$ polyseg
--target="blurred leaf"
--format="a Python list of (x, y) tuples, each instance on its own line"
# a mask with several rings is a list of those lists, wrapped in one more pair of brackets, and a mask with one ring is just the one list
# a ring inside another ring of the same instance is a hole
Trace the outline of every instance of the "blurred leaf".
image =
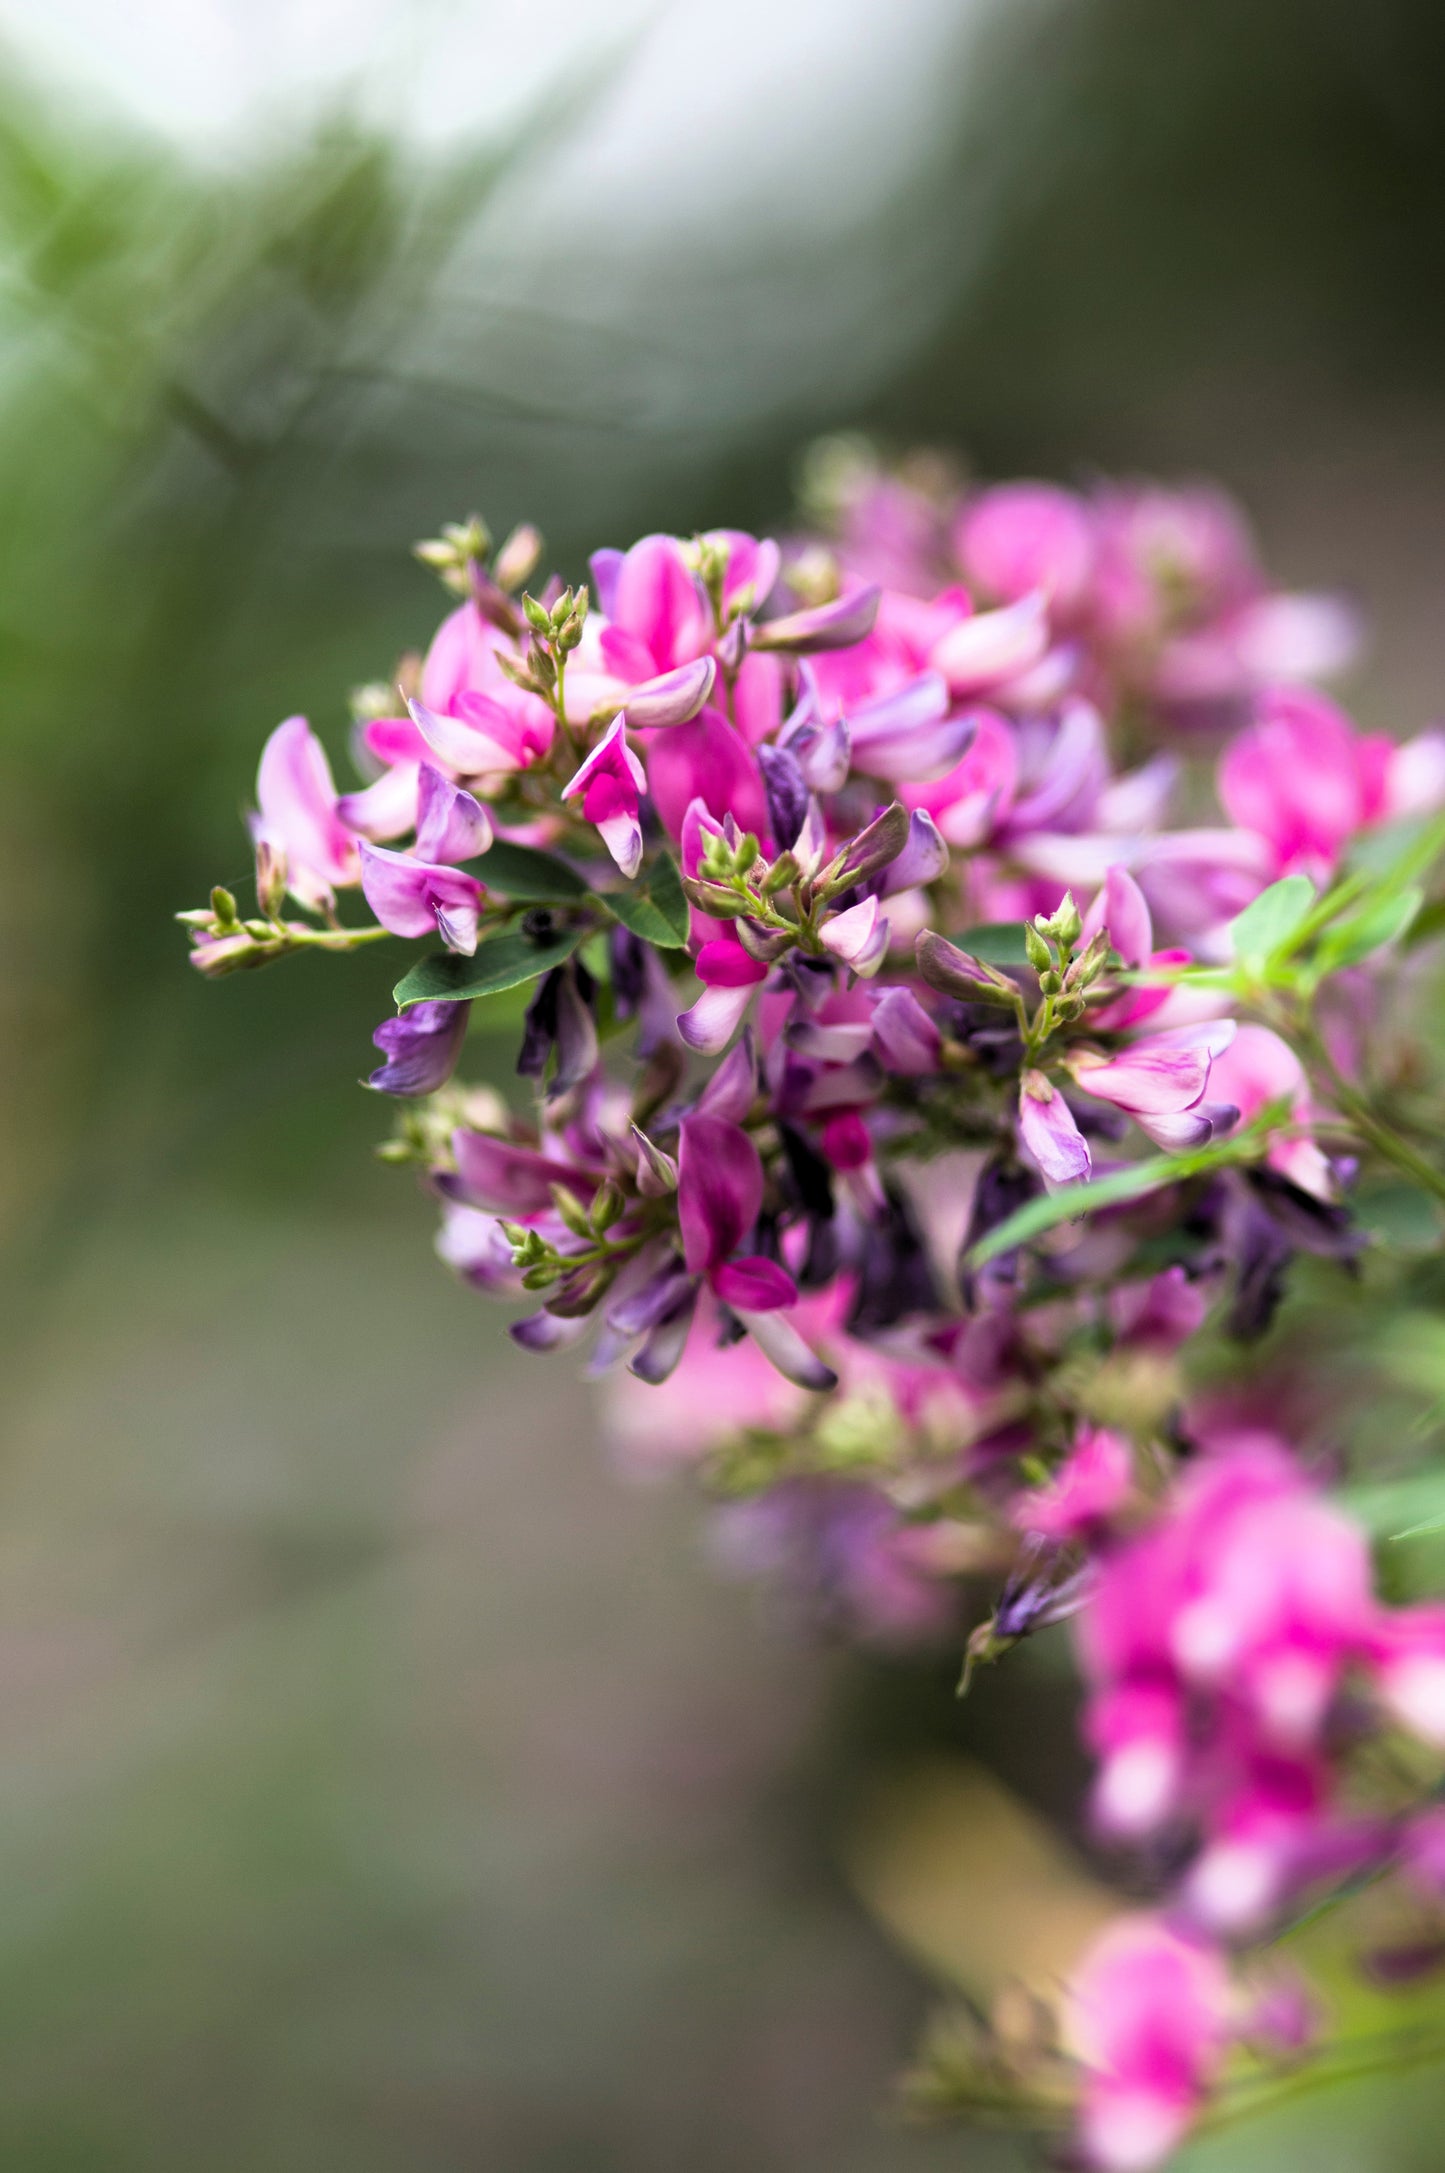
[(1424, 892), (1419, 886), (1410, 886), (1401, 892), (1372, 899), (1354, 914), (1331, 926), (1321, 939), (1317, 964), (1322, 973), (1330, 973), (1359, 962), (1406, 933), (1414, 922), (1424, 901)]
[(495, 888), (514, 900), (540, 903), (579, 900), (588, 895), (586, 881), (555, 855), (499, 837), (471, 866), (488, 888)]
[(1268, 887), (1229, 924), (1228, 932), (1236, 958), (1254, 965), (1262, 964), (1285, 946), (1306, 917), (1316, 898), (1315, 886), (1303, 874), (1283, 878)]
[(961, 949), (986, 963), (997, 965), (1027, 964), (1023, 922), (994, 922), (974, 925), (950, 939)]

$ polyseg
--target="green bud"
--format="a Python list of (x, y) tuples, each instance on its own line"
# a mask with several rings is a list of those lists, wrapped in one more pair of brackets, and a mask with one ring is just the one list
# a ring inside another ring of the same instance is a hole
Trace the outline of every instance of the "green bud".
[(795, 856), (790, 849), (779, 855), (764, 874), (760, 887), (762, 897), (771, 897), (792, 886), (800, 879), (801, 869)]
[(1041, 923), (1046, 933), (1052, 934), (1063, 949), (1069, 950), (1076, 943), (1081, 932), (1082, 922), (1071, 893), (1067, 893), (1050, 921)]
[(627, 1204), (625, 1196), (615, 1182), (609, 1179), (600, 1184), (593, 1198), (590, 1209), (590, 1221), (593, 1229), (601, 1233), (614, 1224), (624, 1212)]
[(524, 593), (522, 600), (522, 609), (528, 624), (538, 635), (545, 636), (550, 634), (552, 622), (548, 609), (529, 594)]
[(586, 1209), (575, 1193), (562, 1183), (555, 1183), (549, 1186), (554, 1207), (568, 1229), (578, 1237), (588, 1237), (593, 1233)]
[(1054, 969), (1053, 954), (1038, 927), (1030, 923), (1024, 923), (1024, 938), (1026, 953), (1029, 962), (1041, 975)]
[(1046, 995), (1056, 996), (1064, 986), (1062, 976), (1053, 967), (1039, 973), (1039, 984), (1041, 992)]
[(522, 1285), (525, 1290), (534, 1291), (548, 1288), (558, 1280), (561, 1271), (556, 1261), (547, 1261), (529, 1269), (522, 1275)]
[(758, 859), (760, 850), (758, 838), (754, 834), (748, 833), (743, 836), (733, 855), (734, 868), (738, 874), (745, 874)]
[(232, 928), (240, 925), (235, 897), (223, 886), (215, 886), (211, 893), (211, 911), (217, 923), (224, 928)]

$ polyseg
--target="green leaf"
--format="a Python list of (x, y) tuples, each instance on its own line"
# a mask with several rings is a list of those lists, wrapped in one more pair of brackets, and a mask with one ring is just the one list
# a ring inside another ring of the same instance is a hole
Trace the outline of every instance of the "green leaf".
[(598, 894), (613, 916), (642, 940), (656, 947), (676, 949), (685, 947), (690, 929), (689, 909), (674, 860), (665, 854), (653, 873), (648, 889)]
[(1368, 901), (1353, 915), (1329, 927), (1320, 943), (1318, 962), (1323, 972), (1332, 972), (1359, 962), (1401, 936), (1411, 927), (1424, 902), (1424, 892), (1419, 886), (1410, 886), (1399, 892)]
[(1295, 875), (1280, 879), (1266, 889), (1230, 923), (1229, 932), (1236, 958), (1260, 965), (1285, 947), (1303, 922), (1315, 901), (1315, 888), (1307, 876)]
[(588, 931), (582, 927), (571, 927), (533, 938), (519, 929), (500, 933), (483, 941), (472, 958), (449, 952), (424, 958), (397, 984), (393, 995), (400, 1009), (425, 1000), (461, 1001), (496, 993), (527, 983), (570, 956)]
[(958, 947), (984, 962), (995, 965), (1027, 964), (1024, 923), (1020, 922), (994, 922), (974, 925), (951, 939)]
[(1066, 1187), (1027, 1202), (976, 1244), (967, 1258), (974, 1269), (1061, 1224), (1093, 1211), (1141, 1197), (1209, 1165), (1197, 1155), (1150, 1157), (1092, 1181)]
[(580, 899), (588, 893), (585, 880), (555, 855), (497, 837), (487, 852), (472, 864), (480, 879), (506, 896), (524, 902), (558, 902)]
[(1350, 1486), (1333, 1498), (1378, 1540), (1399, 1541), (1428, 1535), (1445, 1528), (1445, 1475), (1438, 1471)]

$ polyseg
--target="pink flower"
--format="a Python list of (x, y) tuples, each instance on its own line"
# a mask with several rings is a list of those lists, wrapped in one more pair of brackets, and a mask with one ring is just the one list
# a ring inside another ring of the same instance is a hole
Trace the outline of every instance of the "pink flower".
[(1235, 1033), (1234, 1021), (1218, 1021), (1171, 1029), (1133, 1043), (1115, 1056), (1106, 1058), (1081, 1050), (1067, 1059), (1074, 1081), (1082, 1091), (1126, 1111), (1157, 1145), (1173, 1151), (1199, 1145), (1237, 1118), (1234, 1107), (1204, 1100), (1214, 1058), (1227, 1049)]
[(1129, 1446), (1120, 1436), (1102, 1427), (1084, 1427), (1069, 1454), (1049, 1481), (1016, 1497), (1010, 1508), (1010, 1519), (1021, 1532), (1061, 1542), (1078, 1538), (1111, 1516), (1126, 1499), (1133, 1481), (1133, 1464)]
[(1276, 687), (1260, 699), (1257, 720), (1231, 742), (1220, 763), (1219, 795), (1233, 822), (1267, 840), (1278, 873), (1296, 868), (1326, 879), (1346, 845), (1361, 830), (1398, 815), (1434, 810), (1445, 798), (1445, 743), (1438, 734), (1426, 734), (1400, 747), (1381, 735), (1360, 734), (1341, 710), (1317, 693), (1297, 687)]
[(1158, 1916), (1139, 1913), (1111, 1922), (1092, 1944), (1067, 1987), (1067, 2037), (1085, 2068), (1080, 2114), (1080, 2138), (1090, 2164), (1109, 2173), (1142, 2173), (1164, 2162), (1183, 2139), (1221, 2073), (1229, 2041), (1230, 1986), (1218, 1953), (1177, 1936)]
[(1091, 1165), (1090, 1151), (1062, 1094), (1042, 1073), (1031, 1069), (1022, 1075), (1019, 1105), (1019, 1134), (1021, 1143), (1051, 1191), (1089, 1177)]
[(1052, 612), (1065, 619), (1076, 613), (1088, 592), (1095, 558), (1093, 523), (1085, 504), (1069, 492), (1044, 484), (1023, 482), (988, 489), (966, 506), (954, 526), (953, 544), (966, 579), (999, 603), (1014, 603), (1035, 592), (1044, 595)]
[[(1314, 1113), (1302, 1064), (1286, 1043), (1269, 1028), (1249, 1023), (1239, 1028), (1231, 1045), (1218, 1056), (1211, 1074), (1212, 1091), (1237, 1108), (1240, 1123), (1248, 1123), (1272, 1103), (1280, 1106), (1285, 1124), (1307, 1125)], [(1310, 1137), (1301, 1137), (1272, 1139), (1265, 1156), (1269, 1166), (1318, 1199), (1333, 1200), (1337, 1188), (1327, 1159)]]
[(641, 863), (643, 844), (639, 815), (641, 796), (648, 786), (643, 766), (627, 745), (624, 716), (619, 716), (561, 792), (563, 800), (583, 794), (583, 816), (598, 829), (614, 861), (628, 878), (635, 875)]
[(355, 884), (359, 873), (356, 839), (338, 812), (338, 802), (327, 756), (303, 716), (292, 716), (274, 730), (265, 744), (257, 775), (258, 812), (252, 820), (252, 835), (285, 854), (288, 889), (304, 904), (317, 909), (331, 904), (335, 887)]

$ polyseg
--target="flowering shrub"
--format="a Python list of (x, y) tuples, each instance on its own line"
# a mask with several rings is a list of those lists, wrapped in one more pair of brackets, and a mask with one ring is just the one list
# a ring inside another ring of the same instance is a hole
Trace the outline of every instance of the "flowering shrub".
[[(1084, 2163), (1123, 2170), (1160, 2164), (1192, 2124), (1257, 2089), (1259, 2065), (1329, 2057), (1327, 2030), (1303, 1987), (1257, 1962), (1297, 1916), (1371, 1880), (1393, 1880), (1436, 1913), (1445, 1885), (1439, 1788), (1445, 1744), (1445, 1606), (1384, 1603), (1365, 1535), (1273, 1419), (1243, 1418), (1188, 1385), (1194, 1352), (1261, 1337), (1301, 1252), (1351, 1274), (1371, 1241), (1352, 1204), (1377, 1167), (1438, 1204), (1445, 1173), (1401, 1107), (1384, 1028), (1442, 916), (1427, 888), (1445, 839), (1445, 736), (1396, 743), (1364, 733), (1316, 686), (1350, 660), (1356, 631), (1342, 604), (1273, 590), (1232, 507), (1206, 492), (1014, 485), (948, 499), (836, 449), (818, 470), (827, 528), (781, 545), (727, 530), (597, 552), (586, 589), (533, 581), (541, 539), (522, 529), (496, 551), (476, 519), (420, 549), (458, 599), (425, 654), (358, 698), (351, 753), (365, 783), (339, 794), (323, 746), (300, 716), (271, 734), (257, 776), (255, 913), (219, 889), (187, 922), (195, 968), (214, 978), (304, 949), (348, 950), (389, 937), (425, 946), (397, 982), (369, 1084), (400, 1107), (387, 1159), (418, 1166), (441, 1205), (440, 1252), (479, 1290), (535, 1304), (509, 1331), (530, 1352), (588, 1345), (621, 1447), (637, 1463), (692, 1463), (723, 1497), (719, 1544), (864, 1636), (959, 1636), (972, 1668), (1049, 1623), (1072, 1618), (1100, 1840), (1138, 1852), (1156, 1902), (1118, 1919), (1084, 1959), (1029, 2047), (980, 2037), (965, 2098), (1038, 2119), (1072, 2118)], [(527, 1113), (455, 1081), (473, 1003), (516, 992)], [(372, 918), (340, 916), (349, 889)]]

